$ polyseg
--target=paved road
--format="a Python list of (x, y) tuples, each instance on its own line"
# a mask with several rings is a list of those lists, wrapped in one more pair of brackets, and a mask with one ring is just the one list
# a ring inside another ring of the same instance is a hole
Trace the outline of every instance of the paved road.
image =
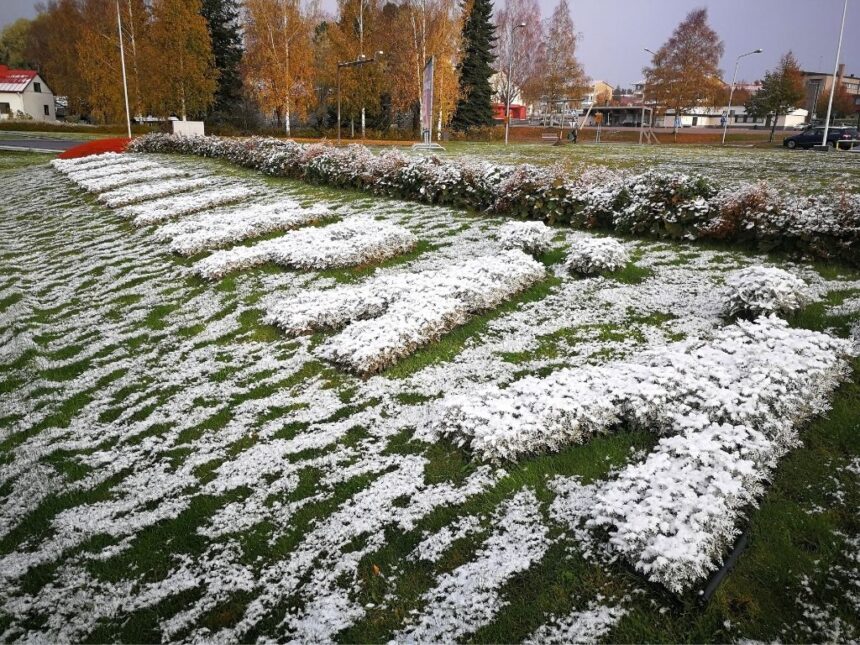
[(34, 150), (48, 152), (61, 152), (86, 142), (86, 141), (27, 138), (29, 139), (0, 139), (0, 149), (13, 150)]

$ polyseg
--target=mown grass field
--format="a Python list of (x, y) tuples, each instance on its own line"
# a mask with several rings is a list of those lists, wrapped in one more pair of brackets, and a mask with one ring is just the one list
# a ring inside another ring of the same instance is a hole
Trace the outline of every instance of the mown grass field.
[[(333, 638), (342, 642), (377, 642), (399, 637), (430, 604), (427, 595), (439, 581), (479, 560), (511, 497), (529, 490), (537, 500), (536, 525), (549, 536), (546, 552), (493, 587), (486, 615), (457, 640), (508, 642), (525, 640), (553, 617), (602, 606), (623, 607), (624, 614), (597, 637), (612, 642), (830, 641), (860, 638), (860, 360), (834, 396), (831, 410), (802, 430), (803, 443), (782, 461), (759, 507), (748, 510), (748, 548), (708, 602), (696, 590), (680, 597), (652, 584), (621, 560), (609, 564), (586, 557), (576, 539), (548, 516), (556, 476), (596, 481), (645, 454), (658, 440), (652, 433), (622, 429), (553, 454), (534, 455), (517, 462), (489, 466), (447, 440), (429, 440), (420, 433), (434, 402), (449, 391), (628, 357), (723, 325), (718, 294), (727, 271), (759, 262), (789, 268), (813, 285), (818, 300), (788, 319), (791, 325), (849, 337), (858, 334), (860, 270), (833, 264), (809, 264), (727, 247), (626, 239), (634, 263), (617, 273), (582, 279), (554, 269), (581, 233), (558, 228), (554, 249), (540, 258), (548, 277), (372, 378), (359, 378), (313, 356), (326, 332), (291, 339), (262, 321), (268, 300), (308, 289), (361, 282), (377, 267), (295, 272), (270, 264), (208, 283), (189, 271), (200, 257), (177, 258), (146, 229), (135, 229), (49, 168), (45, 155), (0, 152), (0, 338), (0, 632), (3, 640), (26, 639), (144, 642), (218, 637), (230, 640)], [(839, 181), (858, 189), (860, 156), (717, 148), (452, 144), (447, 153), (500, 163), (587, 164), (699, 172), (723, 183), (762, 178), (795, 191), (829, 190)], [(164, 157), (163, 163), (250, 185), (261, 195), (329, 206), (341, 217), (360, 212), (410, 228), (421, 240), (413, 252), (383, 263), (385, 272), (436, 265), (492, 248), (501, 219), (269, 178), (209, 160)], [(420, 543), (468, 517), (474, 530), (450, 542), (433, 562), (414, 557)]]

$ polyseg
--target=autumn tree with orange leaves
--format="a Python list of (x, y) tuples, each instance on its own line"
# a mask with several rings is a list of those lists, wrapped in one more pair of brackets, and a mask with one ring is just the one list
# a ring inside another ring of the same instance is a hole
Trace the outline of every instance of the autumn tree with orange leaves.
[(718, 63), (724, 52), (723, 42), (707, 22), (707, 8), (692, 10), (676, 28), (667, 42), (656, 52), (651, 65), (643, 69), (646, 80), (648, 99), (655, 100), (658, 106), (673, 110), (677, 117), (685, 111), (700, 105), (715, 105), (724, 88)]
[(147, 61), (151, 70), (149, 76), (151, 103), (156, 114), (165, 116), (175, 114), (184, 120), (189, 115), (202, 115), (214, 103), (214, 94), (217, 87), (217, 72), (215, 68), (210, 38), (205, 21), (201, 14), (201, 0), (152, 0), (152, 22), (149, 39), (150, 49)]
[(290, 136), (293, 114), (304, 115), (314, 96), (312, 71), (313, 55), (311, 39), (315, 6), (304, 7), (299, 0), (245, 0), (245, 57), (244, 66), (246, 86), (256, 99), (262, 111), (267, 114), (274, 114), (279, 124), (283, 118), (285, 133)]

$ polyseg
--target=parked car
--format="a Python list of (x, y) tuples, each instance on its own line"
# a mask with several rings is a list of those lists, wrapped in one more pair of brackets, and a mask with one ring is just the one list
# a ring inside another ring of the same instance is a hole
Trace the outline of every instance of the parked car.
[[(824, 136), (824, 126), (809, 127), (795, 135), (787, 137), (783, 140), (783, 146), (791, 149), (798, 148), (811, 148), (812, 146), (821, 144)], [(860, 139), (857, 128), (841, 127), (832, 127), (828, 130), (827, 143), (830, 147), (835, 147), (837, 141), (844, 140), (855, 140)], [(843, 148), (852, 147), (849, 145), (842, 145)]]

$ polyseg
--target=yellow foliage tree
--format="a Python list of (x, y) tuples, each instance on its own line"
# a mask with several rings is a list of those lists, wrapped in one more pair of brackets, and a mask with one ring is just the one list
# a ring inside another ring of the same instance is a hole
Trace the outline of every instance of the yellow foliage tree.
[(312, 71), (313, 55), (311, 36), (315, 7), (303, 8), (299, 0), (245, 0), (246, 19), (244, 32), (245, 40), (245, 65), (246, 85), (255, 96), (262, 110), (269, 114), (274, 114), (278, 122), (283, 116), (286, 135), (290, 136), (290, 122), (294, 113), (305, 114), (314, 96)]
[[(327, 35), (335, 60), (330, 62), (336, 66), (338, 62), (354, 61), (364, 56), (368, 59), (373, 59), (380, 50), (387, 52), (391, 34), (383, 28), (384, 23), (379, 0), (340, 0), (338, 7), (338, 20), (327, 25)], [(361, 137), (365, 136), (367, 106), (375, 104), (384, 88), (383, 58), (376, 64), (371, 63), (349, 68), (341, 69), (341, 100), (343, 113), (353, 120), (359, 114)]]
[(437, 125), (437, 136), (441, 136), (441, 129), (449, 123), (457, 102), (459, 81), (456, 69), (456, 58), (460, 44), (461, 20), (462, 15), (455, 0), (403, 0), (398, 6), (385, 12), (388, 24), (385, 29), (389, 44), (386, 63), (391, 84), (392, 105), (399, 110), (417, 108), (418, 115), (424, 112), (422, 87), (424, 66), (431, 56), (435, 59), (433, 115)]
[(149, 33), (147, 52), (144, 58), (150, 66), (148, 75), (149, 101), (154, 113), (166, 116), (175, 114), (185, 120), (188, 114), (197, 115), (203, 113), (213, 104), (217, 78), (210, 38), (205, 21), (201, 14), (201, 0), (153, 0), (152, 5), (152, 22)]
[(88, 92), (85, 81), (81, 77), (77, 60), (77, 43), (81, 37), (83, 22), (76, 0), (52, 0), (43, 7), (31, 24), (26, 47), (26, 58), (32, 62), (53, 91), (55, 95), (67, 97), (69, 114), (82, 115), (88, 112), (87, 100)]

